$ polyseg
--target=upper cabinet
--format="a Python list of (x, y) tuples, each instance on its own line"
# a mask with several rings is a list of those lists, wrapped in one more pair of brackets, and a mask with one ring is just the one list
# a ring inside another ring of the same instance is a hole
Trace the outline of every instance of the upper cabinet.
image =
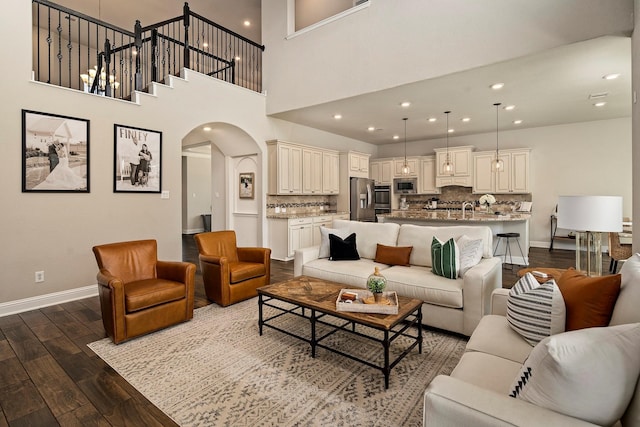
[(391, 185), (393, 180), (394, 174), (394, 160), (390, 159), (384, 160), (370, 160), (370, 178), (375, 180), (375, 184)]
[(498, 194), (513, 193), (530, 193), (529, 166), (529, 161), (530, 149), (510, 149), (508, 150), (500, 150), (499, 155), (505, 165), (503, 171), (495, 173), (491, 168), (491, 164), (496, 155), (495, 151), (485, 152), (479, 152), (474, 154), (473, 193), (494, 193)]
[(337, 152), (327, 151), (323, 151), (322, 156), (322, 190), (323, 194), (339, 194), (339, 155)]
[(322, 194), (323, 190), (322, 183), (323, 185), (323, 154), (321, 150), (309, 148), (303, 148), (302, 153), (303, 165), (302, 163), (303, 181), (303, 194)]
[(349, 172), (349, 177), (358, 177), (369, 178), (369, 160), (370, 156), (369, 154), (354, 152), (348, 152)]
[[(280, 141), (268, 141), (268, 157), (269, 179), (268, 188), (269, 194), (288, 195), (311, 194), (317, 195), (328, 194), (338, 194), (338, 152), (334, 151)], [(324, 154), (328, 155), (326, 159)]]
[(421, 194), (439, 194), (441, 189), (436, 186), (436, 163), (435, 156), (425, 156), (420, 158), (420, 169), (418, 175), (418, 192)]
[(409, 173), (406, 175), (402, 173), (402, 169), (404, 165), (405, 159), (403, 158), (394, 160), (394, 177), (417, 177), (420, 163), (419, 158), (415, 157), (409, 157), (406, 159), (409, 169)]
[[(437, 148), (433, 150), (436, 152), (436, 185), (439, 187), (450, 185), (457, 185), (471, 187), (473, 183), (472, 170), (472, 156), (473, 146), (462, 146), (458, 147), (449, 147), (448, 152), (446, 148)], [(453, 174), (445, 174), (443, 170), (443, 166), (447, 160), (447, 152), (449, 156), (449, 159), (453, 166)]]

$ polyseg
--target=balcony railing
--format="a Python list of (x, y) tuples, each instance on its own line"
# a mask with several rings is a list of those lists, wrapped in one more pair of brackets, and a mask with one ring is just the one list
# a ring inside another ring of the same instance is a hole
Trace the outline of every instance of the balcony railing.
[(151, 82), (162, 82), (170, 75), (178, 75), (183, 67), (259, 92), (262, 92), (262, 54), (264, 47), (202, 16), (190, 11), (188, 4), (184, 4), (183, 15), (155, 24), (144, 27), (137, 21), (132, 32), (69, 9), (46, 0), (32, 0), (34, 33), (34, 80), (122, 99), (131, 99), (132, 92), (145, 90)]

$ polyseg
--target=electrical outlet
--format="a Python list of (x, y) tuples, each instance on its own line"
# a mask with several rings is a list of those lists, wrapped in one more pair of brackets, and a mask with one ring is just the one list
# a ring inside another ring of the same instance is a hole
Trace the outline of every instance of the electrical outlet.
[(35, 274), (35, 281), (36, 283), (40, 283), (45, 281), (44, 271), (36, 271)]

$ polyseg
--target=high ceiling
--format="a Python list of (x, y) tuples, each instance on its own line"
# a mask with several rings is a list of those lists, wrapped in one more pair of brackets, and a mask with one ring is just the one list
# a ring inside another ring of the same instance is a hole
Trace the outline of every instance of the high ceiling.
[[(631, 116), (631, 38), (610, 36), (565, 46), (533, 55), (462, 72), (328, 103), (280, 113), (275, 117), (378, 145), (394, 143), (394, 134), (404, 141), (404, 125), (402, 118), (407, 116), (407, 141), (416, 141), (445, 137), (445, 111), (450, 110), (449, 127), (455, 130), (452, 136), (482, 133), (496, 131), (496, 113), (494, 103), (501, 102), (502, 106), (515, 105), (512, 111), (499, 109), (500, 130), (545, 126)], [(180, 0), (137, 0), (133, 2), (98, 0), (58, 0), (57, 3), (121, 27), (131, 29), (136, 18), (146, 25), (180, 15), (184, 2)], [(189, 5), (192, 10), (254, 41), (261, 42), (261, 0), (190, 0)], [(490, 90), (490, 85), (498, 82), (505, 83), (502, 90)], [(616, 72), (621, 76), (614, 80), (605, 80), (603, 76)], [(409, 108), (399, 107), (402, 101), (412, 102)], [(607, 102), (602, 108), (593, 106), (598, 101)], [(342, 120), (333, 119), (334, 114), (342, 114)], [(591, 95), (604, 95), (600, 98), (592, 100)], [(251, 26), (242, 25), (245, 20), (250, 20)], [(516, 119), (522, 120), (521, 124), (513, 124)], [(465, 117), (469, 118), (468, 123), (460, 120)], [(435, 118), (436, 122), (429, 122), (427, 118)]]
[[(137, 0), (133, 1), (119, 0), (54, 0), (55, 3), (128, 30), (132, 31), (136, 20), (140, 20), (143, 27), (182, 15), (183, 11), (184, 0)], [(261, 43), (261, 0), (190, 0), (188, 3), (191, 11), (203, 16), (255, 42)], [(249, 20), (250, 26), (244, 26), (244, 20)]]
[[(450, 110), (449, 128), (456, 130), (449, 135), (466, 135), (496, 131), (496, 110), (493, 103), (502, 102), (499, 114), (500, 129), (505, 130), (626, 117), (631, 116), (631, 42), (629, 37), (603, 37), (496, 64), (337, 101), (277, 114), (276, 117), (377, 145), (393, 143), (393, 134), (404, 140), (404, 124), (402, 118), (407, 116), (407, 141), (413, 141), (442, 138), (446, 135), (445, 111)], [(492, 90), (489, 86), (499, 82), (505, 85), (501, 90)], [(602, 77), (612, 73), (621, 74), (617, 79), (607, 80)], [(412, 102), (409, 108), (404, 108), (399, 105), (404, 101)], [(599, 100), (607, 103), (601, 107), (593, 106)], [(333, 118), (335, 113), (343, 116), (339, 121)], [(514, 110), (504, 110), (507, 105), (515, 106)], [(514, 124), (514, 120), (522, 120), (522, 124)], [(429, 122), (427, 118), (435, 118), (436, 122)], [(464, 116), (471, 120), (462, 123)]]

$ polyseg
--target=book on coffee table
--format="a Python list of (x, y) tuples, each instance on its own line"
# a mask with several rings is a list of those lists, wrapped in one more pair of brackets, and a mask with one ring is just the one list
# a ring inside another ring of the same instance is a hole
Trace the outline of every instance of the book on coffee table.
[(373, 293), (367, 290), (361, 289), (342, 289), (340, 292), (336, 301), (336, 311), (349, 312), (369, 313), (388, 314), (398, 314), (398, 299), (395, 291), (382, 292), (382, 303), (375, 303)]

